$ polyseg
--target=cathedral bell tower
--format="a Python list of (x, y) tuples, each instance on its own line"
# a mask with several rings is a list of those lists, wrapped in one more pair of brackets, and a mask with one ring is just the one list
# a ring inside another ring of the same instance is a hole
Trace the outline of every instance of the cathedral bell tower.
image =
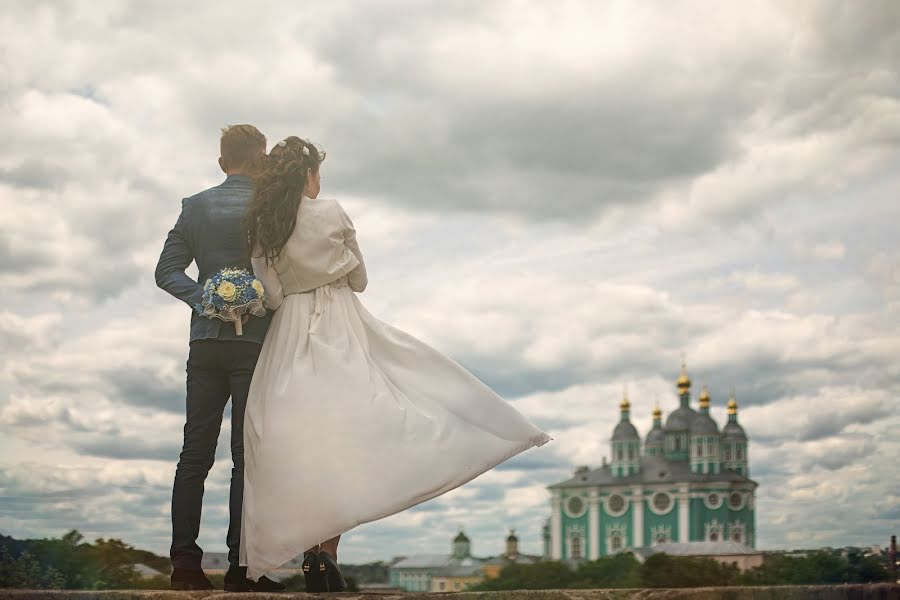
[(611, 441), (612, 460), (611, 465), (611, 474), (615, 477), (619, 477), (636, 474), (640, 471), (640, 450), (641, 442), (637, 430), (630, 421), (630, 403), (626, 392), (620, 404), (620, 421), (615, 428)]
[(744, 430), (738, 422), (738, 406), (733, 391), (728, 403), (728, 422), (722, 430), (722, 466), (729, 469), (749, 478), (748, 455), (748, 439)]

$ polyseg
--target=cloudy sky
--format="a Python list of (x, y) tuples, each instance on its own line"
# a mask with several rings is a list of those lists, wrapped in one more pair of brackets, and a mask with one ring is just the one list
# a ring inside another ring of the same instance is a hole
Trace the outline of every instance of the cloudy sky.
[[(540, 552), (540, 528), (550, 509), (546, 486), (568, 477), (576, 465), (602, 463), (624, 385), (629, 388), (636, 425), (646, 433), (655, 398), (667, 413), (677, 405), (674, 383), (683, 352), (695, 383), (709, 383), (715, 419), (724, 423), (727, 392), (734, 385), (751, 442), (751, 474), (758, 482), (758, 545), (763, 548), (884, 543), (900, 522), (900, 400), (900, 73), (900, 5), (889, 0), (785, 3), (409, 1), (301, 3), (271, 0), (249, 7), (219, 3), (59, 1), (5, 1), (0, 16), (0, 235), (0, 532), (17, 537), (58, 536), (72, 528), (168, 554), (170, 488), (181, 443), (189, 310), (154, 286), (153, 267), (184, 197), (218, 183), (218, 130), (228, 123), (253, 122), (274, 142), (292, 133), (310, 138), (327, 150), (322, 195), (340, 198), (356, 223), (372, 281), (361, 299), (374, 314), (441, 348), (490, 384), (555, 438), (437, 500), (346, 534), (341, 561), (360, 562), (419, 552), (446, 552), (458, 527), (466, 528), (477, 555), (499, 554), (508, 528), (516, 528), (525, 552)], [(227, 416), (215, 466), (208, 481), (201, 543), (207, 550), (224, 551), (229, 468)]]

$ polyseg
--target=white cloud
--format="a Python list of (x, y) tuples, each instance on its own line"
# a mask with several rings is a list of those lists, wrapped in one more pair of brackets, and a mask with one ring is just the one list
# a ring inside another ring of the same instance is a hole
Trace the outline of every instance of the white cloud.
[(794, 248), (795, 253), (800, 256), (820, 260), (839, 260), (844, 258), (846, 253), (846, 246), (842, 241), (837, 240), (817, 242), (799, 241), (795, 243)]
[(750, 291), (786, 292), (794, 289), (800, 286), (800, 282), (797, 277), (788, 274), (778, 273), (764, 273), (757, 270), (745, 272), (735, 272), (730, 275), (729, 281), (745, 288)]

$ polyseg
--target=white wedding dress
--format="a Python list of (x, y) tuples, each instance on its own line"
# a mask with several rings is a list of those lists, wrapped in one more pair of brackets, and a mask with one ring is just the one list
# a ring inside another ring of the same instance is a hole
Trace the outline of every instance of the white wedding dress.
[(254, 270), (270, 296), (270, 308), (277, 309), (264, 342), (249, 391), (244, 424), (245, 479), (240, 560), (253, 580), (298, 556), (308, 548), (365, 523), (386, 517), (456, 488), (511, 457), (552, 439), (452, 359), (413, 337), (371, 316), (355, 295), (366, 287), (367, 275), (351, 221), (336, 200), (302, 198), (296, 227), (273, 267), (260, 258), (253, 261)]

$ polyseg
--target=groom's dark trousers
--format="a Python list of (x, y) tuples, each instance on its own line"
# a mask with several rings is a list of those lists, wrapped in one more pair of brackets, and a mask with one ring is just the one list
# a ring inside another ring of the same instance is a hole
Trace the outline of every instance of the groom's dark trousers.
[[(174, 568), (195, 570), (201, 568), (202, 550), (197, 543), (205, 481), (213, 464), (225, 407), (231, 398), (231, 444), (232, 466), (229, 504), (230, 520), (226, 539), (229, 564), (238, 566), (243, 488), (243, 420), (251, 378), (271, 316), (253, 317), (243, 326), (243, 336), (236, 336), (233, 324), (207, 318), (191, 313), (190, 347), (187, 365), (186, 419), (182, 452), (176, 469), (171, 508), (173, 533), (170, 554)], [(249, 259), (241, 223), (246, 207), (252, 196), (252, 180), (247, 176), (229, 175), (222, 184), (183, 200), (181, 214), (167, 238), (155, 272), (157, 286), (193, 307), (202, 298), (202, 282), (226, 266), (249, 268)], [(198, 268), (198, 281), (191, 279), (184, 271), (195, 260)]]

